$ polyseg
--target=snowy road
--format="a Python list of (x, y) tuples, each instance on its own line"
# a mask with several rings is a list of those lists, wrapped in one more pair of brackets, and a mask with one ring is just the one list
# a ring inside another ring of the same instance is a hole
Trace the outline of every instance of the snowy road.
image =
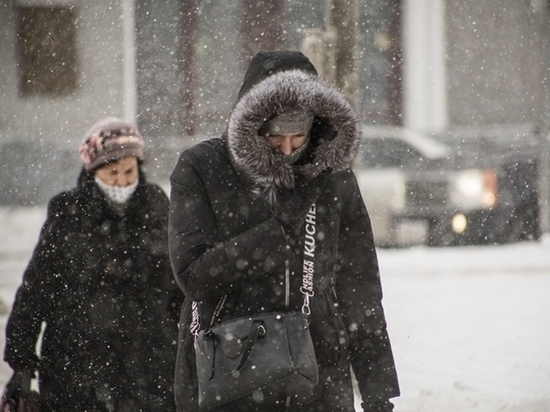
[[(422, 247), (399, 250), (381, 249), (379, 253), (385, 297), (384, 302), (401, 384), (402, 396), (394, 401), (398, 412), (550, 412), (550, 237), (546, 235), (542, 242), (477, 248), (469, 247), (435, 249)], [(0, 208), (0, 298), (10, 306), (27, 261), (36, 242), (46, 212), (42, 208), (14, 211)], [(0, 362), (0, 385), (10, 377), (9, 366)], [(7, 315), (0, 314), (0, 327), (4, 330)], [(4, 347), (4, 332), (0, 336), (0, 349)]]

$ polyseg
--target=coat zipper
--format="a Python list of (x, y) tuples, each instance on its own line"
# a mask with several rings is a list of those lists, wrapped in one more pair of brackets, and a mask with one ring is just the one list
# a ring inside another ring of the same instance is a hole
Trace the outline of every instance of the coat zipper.
[(290, 277), (289, 262), (287, 259), (285, 262), (285, 305), (288, 310), (290, 306)]
[[(290, 277), (289, 260), (286, 260), (285, 263), (285, 305), (287, 309), (288, 310), (290, 306)], [(287, 394), (286, 401), (286, 410), (289, 410), (291, 401), (291, 396)]]

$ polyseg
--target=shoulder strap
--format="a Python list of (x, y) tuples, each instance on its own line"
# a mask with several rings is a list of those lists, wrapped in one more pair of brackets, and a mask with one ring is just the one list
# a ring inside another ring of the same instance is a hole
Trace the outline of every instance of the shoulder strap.
[(300, 290), (304, 297), (304, 302), (302, 308), (302, 314), (309, 316), (311, 312), (309, 302), (310, 298), (314, 296), (313, 285), (313, 281), (315, 265), (315, 247), (316, 237), (315, 239), (316, 231), (316, 204), (313, 202), (306, 216), (304, 248), (304, 255), (302, 275), (302, 285)]

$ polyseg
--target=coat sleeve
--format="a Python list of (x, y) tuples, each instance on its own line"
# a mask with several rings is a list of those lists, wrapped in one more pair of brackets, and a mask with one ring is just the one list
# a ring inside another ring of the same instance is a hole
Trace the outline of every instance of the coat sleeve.
[(48, 207), (47, 219), (42, 228), (39, 239), (29, 263), (23, 275), (22, 283), (17, 291), (14, 303), (6, 327), (6, 343), (4, 359), (14, 369), (26, 369), (34, 371), (37, 367), (38, 359), (35, 348), (41, 329), (42, 323), (47, 321), (52, 311), (52, 305), (56, 298), (55, 294), (57, 279), (62, 271), (60, 267), (61, 263), (60, 248), (62, 232), (63, 194), (51, 200)]
[(349, 338), (349, 353), (353, 369), (356, 376), (361, 394), (365, 405), (372, 405), (399, 395), (399, 389), (392, 351), (386, 327), (386, 322), (382, 304), (382, 289), (379, 274), (379, 270), (370, 219), (361, 195), (353, 172), (349, 171), (342, 186), (343, 201), (340, 226), (339, 243), (339, 261), (336, 279), (336, 292)]
[(136, 268), (147, 268), (149, 282), (143, 284), (146, 294), (156, 290), (160, 295), (158, 300), (166, 303), (166, 321), (176, 324), (179, 319), (179, 313), (183, 300), (183, 295), (176, 283), (171, 271), (168, 248), (168, 222), (169, 200), (163, 190), (155, 184), (146, 185), (147, 196), (140, 206), (137, 219), (132, 226), (136, 228), (135, 237), (132, 237), (133, 246), (132, 250), (133, 258), (137, 263)]
[[(213, 169), (232, 167), (226, 162), (214, 162), (193, 151), (188, 151), (183, 153), (171, 177), (171, 188), (169, 222), (169, 241), (170, 255), (173, 272), (179, 285), (187, 296), (195, 301), (216, 300), (233, 289), (239, 289), (241, 285), (267, 273), (292, 255), (281, 226), (275, 219), (271, 218), (228, 239), (222, 238), (218, 230), (217, 219), (230, 219), (230, 216), (215, 216), (205, 183)], [(268, 238), (270, 247), (261, 247)]]

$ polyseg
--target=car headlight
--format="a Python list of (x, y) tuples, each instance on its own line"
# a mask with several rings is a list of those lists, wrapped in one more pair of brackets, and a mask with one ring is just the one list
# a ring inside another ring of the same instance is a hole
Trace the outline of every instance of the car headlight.
[(498, 198), (498, 181), (496, 172), (492, 169), (468, 169), (457, 173), (453, 178), (451, 192), (451, 199), (454, 205), (463, 209), (486, 208), (490, 208), (496, 205)]

